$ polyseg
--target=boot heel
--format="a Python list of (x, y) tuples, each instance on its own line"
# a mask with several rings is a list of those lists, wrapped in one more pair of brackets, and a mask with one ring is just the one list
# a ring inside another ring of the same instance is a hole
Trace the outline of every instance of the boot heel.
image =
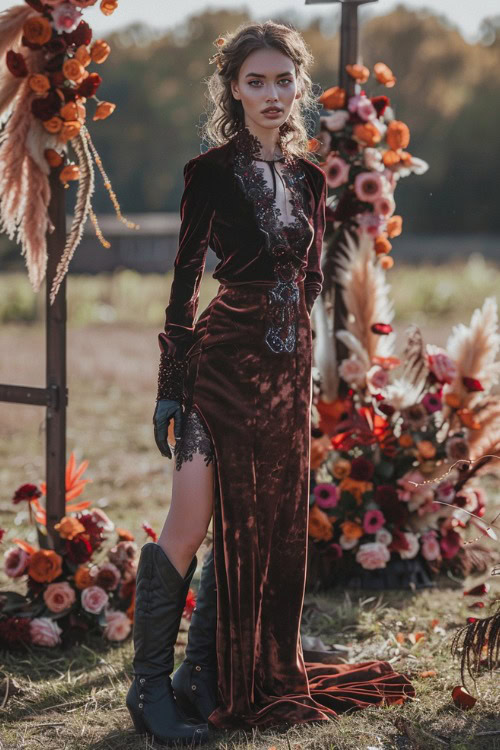
[(127, 706), (130, 715), (136, 732), (141, 735), (149, 733), (148, 731), (142, 717), (134, 712), (131, 708)]

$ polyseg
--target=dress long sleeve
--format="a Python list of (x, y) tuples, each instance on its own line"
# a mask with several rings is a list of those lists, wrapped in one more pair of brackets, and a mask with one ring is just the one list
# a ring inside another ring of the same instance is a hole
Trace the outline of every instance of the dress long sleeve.
[(306, 304), (309, 314), (311, 312), (314, 302), (322, 289), (324, 275), (321, 269), (321, 257), (325, 227), (326, 202), (327, 192), (326, 176), (323, 172), (320, 176), (321, 185), (318, 192), (319, 196), (315, 207), (313, 220), (314, 234), (314, 239), (308, 254), (308, 260), (304, 282)]
[(159, 343), (161, 354), (157, 398), (169, 398), (182, 401), (182, 388), (185, 366), (185, 355), (191, 343), (199, 299), (199, 290), (204, 269), (209, 242), (214, 211), (211, 198), (210, 178), (208, 166), (197, 157), (188, 161), (184, 168), (184, 176), (185, 184), (180, 206), (181, 222), (178, 249), (174, 265), (174, 273), (168, 305), (165, 312), (165, 322), (164, 331), (159, 334)]

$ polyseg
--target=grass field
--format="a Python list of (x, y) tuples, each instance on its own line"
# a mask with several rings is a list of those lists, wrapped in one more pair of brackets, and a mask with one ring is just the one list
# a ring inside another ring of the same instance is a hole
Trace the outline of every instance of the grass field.
[[(453, 706), (451, 689), (460, 683), (458, 664), (449, 655), (450, 640), (473, 610), (457, 583), (446, 579), (435, 589), (416, 592), (341, 593), (307, 597), (303, 632), (320, 636), (324, 642), (351, 645), (351, 660), (390, 659), (398, 671), (410, 673), (417, 689), (417, 699), (401, 707), (371, 709), (330, 722), (265, 733), (216, 733), (206, 750), (364, 750), (415, 749), (500, 750), (499, 672), (479, 678), (474, 692), (479, 701), (468, 713)], [(69, 278), (68, 376), (69, 380), (68, 451), (75, 450), (77, 460), (90, 459), (86, 476), (92, 479), (83, 496), (105, 510), (116, 524), (134, 532), (139, 547), (147, 540), (140, 524), (146, 519), (160, 532), (169, 504), (172, 464), (158, 453), (153, 439), (151, 422), (155, 395), (158, 352), (156, 336), (161, 327), (171, 279), (123, 273), (111, 278)], [(145, 750), (152, 745), (135, 735), (123, 701), (131, 678), (132, 643), (114, 646), (97, 639), (64, 652), (36, 649), (11, 655), (0, 652), (0, 750), (47, 748), (51, 750)], [(403, 349), (405, 326), (417, 321), (429, 342), (444, 344), (454, 322), (468, 322), (473, 309), (498, 290), (499, 272), (477, 259), (466, 266), (439, 270), (397, 268), (389, 274), (396, 305), (396, 329), (401, 335), (397, 350)], [(11, 504), (11, 495), (20, 483), (44, 480), (44, 412), (38, 407), (0, 404), (0, 526), (8, 529), (2, 546), (5, 550), (16, 535), (35, 542), (24, 511)], [(44, 385), (43, 298), (34, 300), (23, 276), (0, 276), (0, 382)], [(202, 287), (201, 311), (217, 290), (209, 278)], [(492, 509), (500, 503), (499, 491), (494, 481), (486, 481)], [(401, 645), (396, 635), (423, 632), (425, 636), (413, 644), (408, 637)], [(425, 670), (436, 670), (435, 677), (419, 677)], [(11, 584), (0, 571), (0, 588)], [(500, 595), (500, 587), (495, 584), (489, 598)], [(10, 691), (3, 706), (7, 677)], [(432, 620), (440, 620), (437, 630), (431, 627)]]

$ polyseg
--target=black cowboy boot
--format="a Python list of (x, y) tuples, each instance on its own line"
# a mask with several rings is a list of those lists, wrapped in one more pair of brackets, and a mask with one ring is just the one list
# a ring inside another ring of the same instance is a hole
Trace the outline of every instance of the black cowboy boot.
[(126, 698), (126, 704), (137, 732), (150, 734), (162, 745), (173, 741), (197, 744), (208, 739), (208, 728), (206, 724), (195, 725), (186, 723), (176, 705), (170, 678), (174, 664), (174, 648), (189, 586), (196, 567), (196, 556), (193, 560), (184, 579), (172, 564), (159, 544), (151, 542), (142, 546), (136, 581), (136, 596), (133, 633), (135, 653), (133, 662), (134, 678)]
[(173, 675), (172, 684), (178, 705), (187, 717), (196, 721), (206, 722), (217, 704), (217, 670), (216, 647), (217, 594), (213, 550), (213, 546), (204, 560), (196, 602), (188, 632), (185, 659)]

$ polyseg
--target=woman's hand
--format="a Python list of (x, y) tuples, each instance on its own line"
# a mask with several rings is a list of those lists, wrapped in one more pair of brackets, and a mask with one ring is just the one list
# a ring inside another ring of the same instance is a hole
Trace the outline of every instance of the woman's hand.
[(163, 456), (172, 458), (172, 453), (169, 445), (167, 441), (168, 435), (168, 428), (171, 418), (174, 417), (174, 433), (176, 441), (181, 438), (182, 415), (182, 409), (180, 401), (165, 399), (158, 399), (153, 417), (154, 431), (154, 435), (157, 446)]

